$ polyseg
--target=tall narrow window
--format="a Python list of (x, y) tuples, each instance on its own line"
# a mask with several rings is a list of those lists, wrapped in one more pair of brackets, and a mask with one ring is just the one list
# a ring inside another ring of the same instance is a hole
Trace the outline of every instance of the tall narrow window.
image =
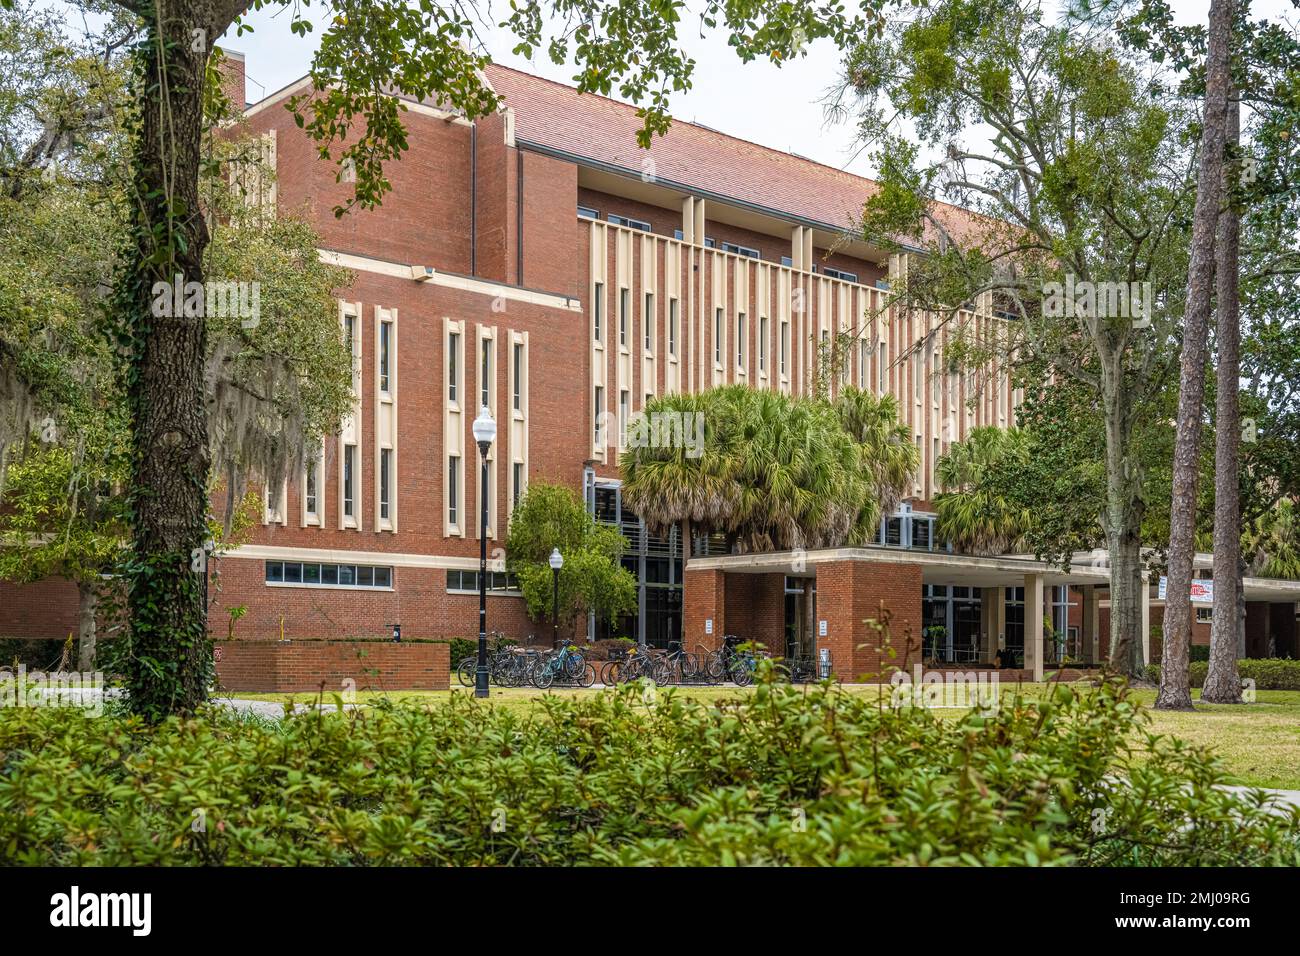
[(759, 364), (759, 369), (762, 373), (767, 371), (768, 337), (769, 320), (766, 316), (762, 316), (759, 320), (758, 358)]
[(381, 321), (380, 326), (379, 387), (382, 392), (390, 392), (390, 354), (392, 323), (388, 321)]
[(491, 409), (490, 396), (490, 378), (492, 359), (492, 340), (485, 337), (482, 341), (481, 368), (480, 379), (481, 405)]
[(448, 522), (454, 526), (459, 526), (459, 476), (460, 456), (449, 456), (448, 463), (447, 488), (447, 502)]
[(449, 333), (448, 340), (447, 365), (448, 369), (448, 401), (454, 403), (458, 401), (459, 383), (459, 370), (458, 359), (460, 339), (459, 333)]
[(621, 390), (619, 394), (619, 432), (620, 448), (625, 444), (629, 417), (629, 408), (630, 398), (628, 390)]
[(519, 462), (512, 463), (512, 484), (513, 506), (517, 507), (522, 496), (523, 476), (523, 463)]
[(625, 288), (620, 290), (619, 303), (619, 342), (620, 346), (626, 346), (628, 343), (628, 328), (630, 305), (630, 291)]
[(380, 450), (380, 476), (379, 499), (380, 516), (382, 520), (390, 520), (390, 507), (392, 476), (392, 449), (385, 448)]
[(594, 339), (598, 342), (603, 342), (603, 324), (604, 284), (596, 281), (592, 307)]
[(867, 369), (869, 358), (869, 343), (865, 340), (859, 340), (858, 383), (858, 388), (864, 391), (867, 387)]
[(677, 353), (677, 341), (679, 300), (675, 298), (671, 298), (669, 304), (669, 309), (668, 346), (669, 354), (676, 357)]
[(736, 333), (736, 358), (737, 366), (743, 369), (745, 362), (746, 320), (746, 315), (743, 311), (737, 314)]
[(877, 364), (878, 376), (878, 392), (883, 395), (886, 390), (886, 368), (887, 358), (886, 343), (879, 343), (879, 351)]
[(512, 400), (513, 410), (522, 411), (523, 371), (524, 351), (522, 342), (516, 342), (513, 346), (513, 371)]
[(784, 376), (787, 372), (788, 346), (789, 338), (789, 322), (784, 320), (780, 323), (779, 358), (779, 372)]
[(356, 315), (349, 314), (344, 317), (345, 329), (345, 343), (350, 359), (354, 357), (355, 353), (356, 321)]
[(357, 456), (357, 445), (348, 443), (344, 448), (343, 475), (343, 512), (346, 517), (355, 517), (355, 471)]
[(603, 444), (603, 438), (601, 426), (604, 407), (604, 386), (596, 386), (594, 392), (594, 442), (598, 446)]
[(309, 515), (315, 516), (318, 512), (317, 469), (317, 464), (316, 460), (309, 460), (306, 465), (304, 497), (305, 495), (305, 509)]
[(644, 347), (647, 352), (653, 351), (654, 311), (654, 297), (653, 293), (646, 292), (644, 298), (644, 311), (643, 318), (644, 340)]
[(723, 308), (715, 308), (714, 339), (715, 364), (720, 366), (723, 360), (722, 353), (723, 321)]

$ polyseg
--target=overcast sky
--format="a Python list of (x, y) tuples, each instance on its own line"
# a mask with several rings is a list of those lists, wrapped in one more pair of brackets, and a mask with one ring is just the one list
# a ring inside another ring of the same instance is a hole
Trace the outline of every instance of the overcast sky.
[[(868, 176), (874, 174), (868, 156), (858, 153), (850, 125), (825, 125), (822, 104), (827, 92), (836, 85), (839, 65), (835, 49), (827, 40), (809, 46), (808, 55), (779, 68), (761, 59), (742, 65), (719, 32), (700, 40), (695, 24), (699, 18), (687, 15), (682, 25), (683, 45), (696, 62), (693, 88), (672, 98), (673, 115), (773, 148), (795, 152), (826, 164)], [(289, 33), (287, 10), (276, 6), (251, 15), (248, 20), (256, 32), (238, 37), (229, 34), (222, 45), (245, 54), (249, 97), (253, 102), (305, 75), (318, 41), (318, 32), (302, 38)], [(508, 30), (497, 30), (483, 38), (496, 61), (571, 85), (573, 68), (555, 66), (544, 54), (532, 62), (509, 52), (515, 41)], [(1209, 0), (1170, 0), (1180, 21), (1204, 23), (1207, 19)], [(1254, 16), (1279, 15), (1292, 9), (1291, 0), (1255, 0)], [(489, 23), (503, 18), (509, 4), (496, 0)], [(318, 24), (322, 18), (315, 8), (308, 8), (309, 17)]]

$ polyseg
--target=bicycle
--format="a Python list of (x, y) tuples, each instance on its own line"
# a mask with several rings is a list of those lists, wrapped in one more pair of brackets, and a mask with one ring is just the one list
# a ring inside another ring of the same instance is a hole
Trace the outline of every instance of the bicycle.
[(595, 681), (595, 671), (572, 641), (565, 641), (559, 649), (537, 659), (532, 669), (531, 676), (532, 683), (540, 689), (546, 689), (552, 686), (557, 679), (567, 683), (574, 683), (583, 686), (591, 686)]

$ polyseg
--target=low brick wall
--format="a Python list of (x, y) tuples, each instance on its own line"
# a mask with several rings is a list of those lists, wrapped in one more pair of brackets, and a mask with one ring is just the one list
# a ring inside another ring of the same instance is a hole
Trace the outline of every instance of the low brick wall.
[(221, 690), (240, 692), (316, 692), (322, 690), (327, 694), (349, 690), (445, 690), (449, 688), (449, 645), (444, 643), (325, 641), (228, 641), (215, 644), (218, 686)]

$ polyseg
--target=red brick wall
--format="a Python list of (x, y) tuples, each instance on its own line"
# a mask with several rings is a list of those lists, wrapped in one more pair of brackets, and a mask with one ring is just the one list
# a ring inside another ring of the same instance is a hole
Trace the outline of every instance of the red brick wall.
[(449, 686), (449, 645), (445, 643), (335, 642), (331, 641), (285, 642), (256, 642), (235, 641), (217, 643), (216, 647), (218, 686), (222, 691), (243, 692), (307, 692), (342, 693), (348, 690), (446, 690)]
[[(912, 564), (872, 564), (859, 561), (820, 564), (817, 568), (817, 619), (814, 624), (818, 649), (830, 648), (834, 675), (840, 680), (889, 679), (884, 668), (903, 665), (908, 658), (907, 645), (912, 645), (911, 659), (918, 657), (922, 627), (922, 579), (920, 566)], [(892, 659), (881, 653), (882, 633), (866, 625), (867, 619), (880, 619), (882, 605), (890, 612), (889, 641), (897, 656)], [(827, 636), (820, 636), (820, 623), (823, 619), (827, 625)]]
[[(688, 563), (683, 577), (683, 613), (682, 632), (684, 645), (693, 649), (700, 643), (711, 650), (719, 647), (729, 625), (726, 616), (728, 579), (732, 577), (720, 571), (708, 570), (693, 570)], [(706, 621), (712, 619), (712, 634), (706, 634)]]
[(62, 578), (49, 578), (33, 584), (21, 585), (0, 581), (0, 638), (45, 638), (62, 640), (78, 631), (78, 597), (76, 585)]
[(733, 573), (726, 575), (725, 593), (727, 634), (734, 634), (743, 640), (761, 642), (772, 656), (785, 656), (784, 574), (755, 574)]

